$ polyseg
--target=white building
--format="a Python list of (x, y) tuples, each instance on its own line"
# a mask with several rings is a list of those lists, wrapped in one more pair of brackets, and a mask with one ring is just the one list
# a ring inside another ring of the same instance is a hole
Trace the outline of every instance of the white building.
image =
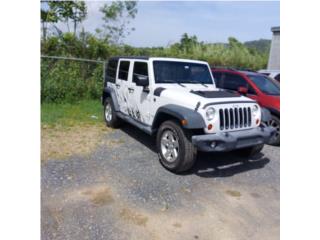
[(280, 27), (272, 27), (271, 30), (273, 33), (272, 41), (271, 46), (269, 58), (268, 65), (268, 70), (280, 70)]

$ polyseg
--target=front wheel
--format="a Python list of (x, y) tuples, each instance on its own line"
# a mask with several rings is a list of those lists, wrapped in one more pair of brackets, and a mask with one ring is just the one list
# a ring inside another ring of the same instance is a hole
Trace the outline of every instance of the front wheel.
[(177, 173), (185, 171), (192, 167), (196, 159), (197, 150), (193, 145), (191, 141), (191, 134), (186, 130), (181, 128), (177, 121), (170, 120), (163, 123), (160, 127), (157, 134), (157, 146), (159, 158), (161, 163), (164, 167), (170, 171)]
[(275, 134), (270, 140), (269, 144), (275, 146), (279, 146), (280, 144), (280, 119), (276, 116), (272, 115), (272, 119), (268, 122), (267, 121), (267, 126), (270, 126), (275, 128), (276, 129), (276, 133)]

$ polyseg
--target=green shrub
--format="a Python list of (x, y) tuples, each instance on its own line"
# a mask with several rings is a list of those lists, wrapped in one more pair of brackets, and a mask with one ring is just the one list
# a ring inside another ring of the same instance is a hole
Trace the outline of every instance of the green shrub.
[[(41, 42), (41, 55), (72, 57), (104, 61), (110, 57), (115, 55), (128, 56), (147, 56), (170, 57), (196, 59), (206, 61), (212, 66), (223, 66), (247, 68), (255, 70), (265, 68), (268, 60), (268, 48), (263, 51), (248, 47), (234, 38), (229, 38), (228, 44), (220, 43), (216, 44), (199, 42), (195, 36), (189, 36), (185, 33), (179, 42), (167, 47), (137, 48), (127, 45), (111, 45), (104, 39), (100, 39), (89, 33), (84, 32), (77, 37), (70, 33), (65, 33), (58, 37), (56, 36), (49, 37), (46, 41)], [(72, 102), (84, 99), (99, 99), (101, 95), (103, 84), (103, 70), (102, 63), (81, 62), (72, 60), (60, 60), (41, 58), (41, 102)]]
[(102, 91), (103, 75), (103, 69), (102, 64), (96, 63), (76, 62), (78, 61), (66, 60), (42, 59), (41, 64), (41, 102), (53, 102), (57, 103), (64, 102), (74, 102), (81, 99), (98, 99), (100, 96)]

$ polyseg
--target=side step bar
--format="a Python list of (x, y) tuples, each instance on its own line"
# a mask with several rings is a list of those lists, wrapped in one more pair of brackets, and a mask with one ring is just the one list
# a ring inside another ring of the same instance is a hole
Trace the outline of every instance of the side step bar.
[(117, 116), (123, 120), (133, 125), (146, 133), (150, 135), (152, 135), (153, 132), (151, 126), (144, 124), (136, 120), (131, 117), (120, 112), (116, 112)]

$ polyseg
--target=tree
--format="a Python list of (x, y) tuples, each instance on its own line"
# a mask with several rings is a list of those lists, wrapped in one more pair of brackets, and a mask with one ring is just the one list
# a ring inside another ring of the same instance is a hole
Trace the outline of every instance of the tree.
[(118, 43), (132, 31), (135, 29), (128, 27), (131, 19), (134, 19), (137, 13), (137, 1), (113, 1), (115, 2), (105, 4), (99, 9), (103, 14), (103, 20), (104, 22), (103, 26), (104, 30), (104, 35), (105, 39), (109, 40), (114, 43)]
[(191, 51), (191, 49), (195, 46), (200, 44), (197, 39), (196, 35), (190, 36), (186, 33), (184, 33), (181, 38), (180, 41), (180, 42), (179, 46), (181, 50), (186, 50), (187, 52)]
[(68, 32), (70, 32), (70, 28), (69, 23), (70, 19), (73, 23), (73, 34), (76, 35), (76, 32), (78, 24), (80, 23), (86, 18), (87, 14), (87, 9), (86, 5), (84, 1), (49, 1), (48, 4), (51, 10), (58, 16), (58, 20), (66, 23), (68, 30)]
[(42, 33), (43, 39), (46, 40), (47, 36), (48, 24), (57, 22), (59, 19), (59, 18), (56, 12), (51, 8), (50, 3), (45, 2), (41, 2), (41, 17)]
[(72, 15), (71, 13), (70, 20), (71, 18), (74, 24), (74, 34), (76, 34), (77, 26), (78, 23), (80, 23), (86, 18), (87, 14), (87, 8), (85, 2), (81, 1), (82, 2), (73, 2), (72, 11)]

